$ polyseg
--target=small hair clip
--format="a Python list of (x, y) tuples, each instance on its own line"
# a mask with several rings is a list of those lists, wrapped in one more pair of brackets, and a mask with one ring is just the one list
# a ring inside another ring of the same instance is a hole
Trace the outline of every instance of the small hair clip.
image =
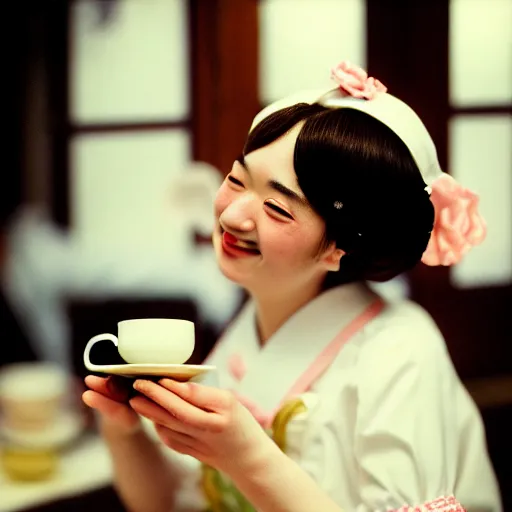
[(338, 210), (342, 209), (343, 207), (343, 203), (340, 201), (335, 201), (334, 204), (334, 208)]

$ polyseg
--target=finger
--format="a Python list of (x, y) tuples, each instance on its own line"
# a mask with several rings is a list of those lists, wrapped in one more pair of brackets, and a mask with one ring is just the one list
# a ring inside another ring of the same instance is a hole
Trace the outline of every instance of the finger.
[(92, 375), (90, 375), (85, 378), (85, 383), (90, 389), (119, 402), (127, 402), (128, 400), (131, 389), (131, 382), (126, 379), (117, 378), (113, 376), (110, 376), (105, 378)]
[(139, 414), (153, 421), (163, 424), (170, 423), (174, 418), (169, 412), (159, 405), (142, 395), (138, 395), (129, 400), (129, 404), (131, 408)]
[(146, 396), (151, 400), (159, 405), (164, 409), (178, 422), (186, 426), (201, 430), (210, 430), (215, 429), (220, 417), (219, 415), (213, 412), (208, 412), (199, 408), (194, 405), (189, 403), (176, 394), (172, 392), (160, 385), (146, 380), (136, 380), (134, 384), (135, 389)]
[(197, 432), (197, 429), (191, 426), (177, 420), (171, 413), (154, 402), (142, 396), (138, 396), (131, 399), (129, 403), (132, 409), (138, 414), (154, 422), (176, 432), (189, 435)]
[(180, 443), (182, 445), (192, 449), (197, 449), (197, 443), (196, 439), (192, 437), (185, 433), (175, 431), (157, 423), (154, 423), (154, 427), (157, 434), (162, 441), (166, 443), (171, 440), (176, 443)]
[(206, 411), (217, 412), (223, 412), (229, 410), (232, 406), (233, 400), (233, 396), (227, 391), (195, 383), (184, 383), (165, 378), (160, 380), (158, 384), (177, 395), (187, 402)]
[(139, 420), (138, 415), (125, 404), (112, 400), (97, 392), (89, 390), (82, 395), (83, 402), (88, 406), (96, 410), (109, 419), (127, 427), (137, 426)]
[(155, 425), (155, 428), (160, 439), (166, 446), (179, 453), (189, 455), (199, 460), (201, 460), (202, 453), (194, 447), (189, 441), (188, 436), (171, 431), (159, 425)]
[(107, 378), (100, 377), (93, 375), (89, 375), (84, 378), (86, 386), (94, 391), (104, 394), (108, 393), (106, 385)]

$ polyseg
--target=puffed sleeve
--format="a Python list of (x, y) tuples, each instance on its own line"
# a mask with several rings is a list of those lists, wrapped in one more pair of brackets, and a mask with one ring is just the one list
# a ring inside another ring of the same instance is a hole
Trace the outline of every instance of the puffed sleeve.
[(456, 376), (449, 359), (442, 337), (433, 323), (420, 313), (414, 322), (409, 318), (397, 319), (362, 348), (358, 368), (358, 409), (355, 430), (355, 451), (359, 473), (360, 511), (391, 510), (407, 505), (417, 505), (441, 496), (454, 494), (458, 453), (456, 397)]

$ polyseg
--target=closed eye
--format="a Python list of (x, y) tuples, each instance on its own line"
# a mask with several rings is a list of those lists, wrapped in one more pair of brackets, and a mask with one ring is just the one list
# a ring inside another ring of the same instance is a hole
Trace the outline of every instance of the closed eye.
[(291, 214), (290, 214), (285, 210), (281, 208), (275, 204), (268, 201), (264, 203), (266, 207), (267, 207), (279, 214), (285, 217), (293, 220), (293, 218)]
[(228, 178), (228, 180), (232, 182), (234, 184), (238, 186), (243, 187), (243, 183), (239, 180), (231, 175), (229, 175)]

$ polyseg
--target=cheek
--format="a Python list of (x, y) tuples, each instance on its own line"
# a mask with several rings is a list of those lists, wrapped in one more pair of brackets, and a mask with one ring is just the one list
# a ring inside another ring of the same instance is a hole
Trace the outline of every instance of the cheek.
[(214, 203), (214, 211), (216, 216), (219, 217), (222, 212), (227, 208), (231, 201), (231, 197), (232, 193), (225, 185), (222, 185), (218, 191)]
[(283, 263), (284, 266), (288, 265), (293, 261), (302, 260), (307, 256), (312, 255), (311, 242), (312, 238), (311, 233), (297, 226), (291, 225), (288, 226), (284, 225), (268, 231), (268, 234), (262, 242), (262, 250), (271, 258)]
[(322, 242), (325, 230), (325, 225), (321, 219), (314, 217), (298, 224), (280, 225), (273, 225), (271, 229), (266, 230), (265, 240), (261, 240), (262, 251), (265, 252), (269, 259), (275, 260), (276, 265), (282, 263), (283, 268), (311, 262), (317, 259), (319, 248)]

